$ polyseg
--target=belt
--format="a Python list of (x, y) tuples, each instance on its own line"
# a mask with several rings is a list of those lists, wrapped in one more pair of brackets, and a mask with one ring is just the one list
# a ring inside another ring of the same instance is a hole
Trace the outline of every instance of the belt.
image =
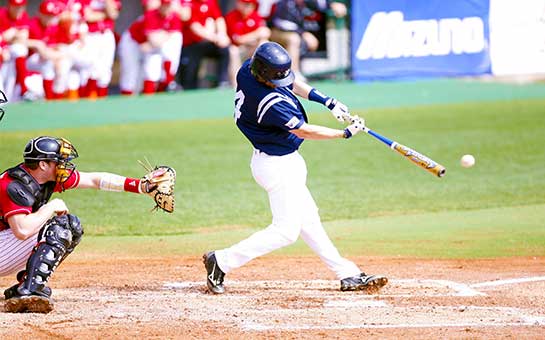
[(255, 156), (256, 155), (269, 155), (264, 152), (258, 149), (254, 148), (253, 152)]
[(274, 157), (279, 157), (291, 155), (297, 151), (297, 150), (294, 151), (287, 154), (279, 155), (270, 155), (258, 149), (254, 148), (253, 153), (255, 155), (262, 155)]

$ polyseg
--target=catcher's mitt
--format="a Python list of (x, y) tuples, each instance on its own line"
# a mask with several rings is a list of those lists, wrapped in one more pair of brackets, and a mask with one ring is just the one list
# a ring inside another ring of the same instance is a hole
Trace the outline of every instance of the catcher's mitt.
[(141, 178), (141, 191), (146, 194), (152, 197), (156, 204), (155, 209), (161, 209), (167, 212), (172, 213), (174, 210), (175, 203), (174, 198), (174, 189), (176, 177), (176, 173), (174, 169), (168, 166), (156, 166), (153, 170)]

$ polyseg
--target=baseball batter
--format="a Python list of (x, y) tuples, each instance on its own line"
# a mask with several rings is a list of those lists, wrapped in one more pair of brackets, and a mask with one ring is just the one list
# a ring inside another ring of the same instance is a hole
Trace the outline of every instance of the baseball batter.
[(51, 290), (47, 285), (51, 275), (58, 266), (77, 246), (83, 235), (83, 228), (77, 216), (71, 214), (63, 199), (56, 198), (50, 201), (52, 194), (71, 189), (91, 188), (109, 191), (122, 191), (152, 194), (159, 185), (155, 179), (161, 177), (164, 173), (152, 172), (141, 179), (129, 178), (105, 172), (78, 172), (71, 161), (79, 156), (72, 144), (65, 139), (46, 136), (42, 136), (30, 140), (23, 151), (24, 162), (7, 170), (0, 174), (0, 276), (6, 276), (19, 271), (17, 278), (19, 282), (5, 291), (5, 310), (9, 312), (37, 312), (46, 313), (52, 310)]
[(273, 218), (271, 224), (267, 228), (228, 248), (206, 253), (203, 258), (207, 274), (207, 286), (210, 291), (217, 294), (225, 293), (223, 282), (226, 274), (255, 258), (295, 242), (300, 236), (338, 277), (341, 291), (358, 290), (376, 292), (388, 282), (386, 277), (375, 275), (366, 275), (352, 262), (342, 257), (327, 235), (321, 223), (317, 207), (306, 185), (307, 168), (304, 160), (297, 151), (304, 139), (319, 140), (341, 138), (350, 138), (364, 129), (364, 120), (355, 115), (347, 129), (339, 130), (309, 124), (305, 110), (295, 95), (326, 105), (338, 120), (342, 121), (349, 116), (347, 107), (335, 99), (325, 96), (305, 83), (295, 78), (291, 68), (291, 58), (283, 47), (273, 42), (266, 42), (257, 48), (252, 58), (244, 63), (237, 74), (237, 87), (235, 97), (235, 117), (236, 125), (254, 147), (251, 163), (252, 174), (257, 183), (267, 191)]

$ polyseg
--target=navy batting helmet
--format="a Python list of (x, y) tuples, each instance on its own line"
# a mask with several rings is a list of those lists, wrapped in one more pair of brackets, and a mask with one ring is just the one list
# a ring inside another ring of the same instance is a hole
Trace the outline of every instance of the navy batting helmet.
[(276, 87), (285, 87), (291, 85), (295, 78), (294, 74), (291, 70), (291, 58), (285, 49), (277, 43), (273, 42), (266, 42), (259, 46), (252, 57), (250, 64), (251, 74), (259, 81), (271, 84)]

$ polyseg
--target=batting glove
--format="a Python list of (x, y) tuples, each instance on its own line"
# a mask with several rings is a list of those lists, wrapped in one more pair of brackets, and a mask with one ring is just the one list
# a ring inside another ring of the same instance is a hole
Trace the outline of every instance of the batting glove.
[(336, 119), (340, 122), (349, 122), (350, 116), (349, 111), (346, 105), (340, 102), (334, 98), (327, 96), (322, 93), (314, 88), (312, 88), (309, 93), (308, 98), (309, 100), (320, 103), (328, 108)]
[(344, 138), (350, 138), (355, 135), (364, 130), (365, 126), (365, 120), (356, 115), (357, 116), (354, 116), (350, 117), (350, 123), (351, 123), (344, 131)]
[(329, 98), (326, 102), (325, 104), (331, 112), (334, 117), (340, 122), (349, 121), (350, 117), (349, 111), (346, 105), (339, 101), (334, 98)]

